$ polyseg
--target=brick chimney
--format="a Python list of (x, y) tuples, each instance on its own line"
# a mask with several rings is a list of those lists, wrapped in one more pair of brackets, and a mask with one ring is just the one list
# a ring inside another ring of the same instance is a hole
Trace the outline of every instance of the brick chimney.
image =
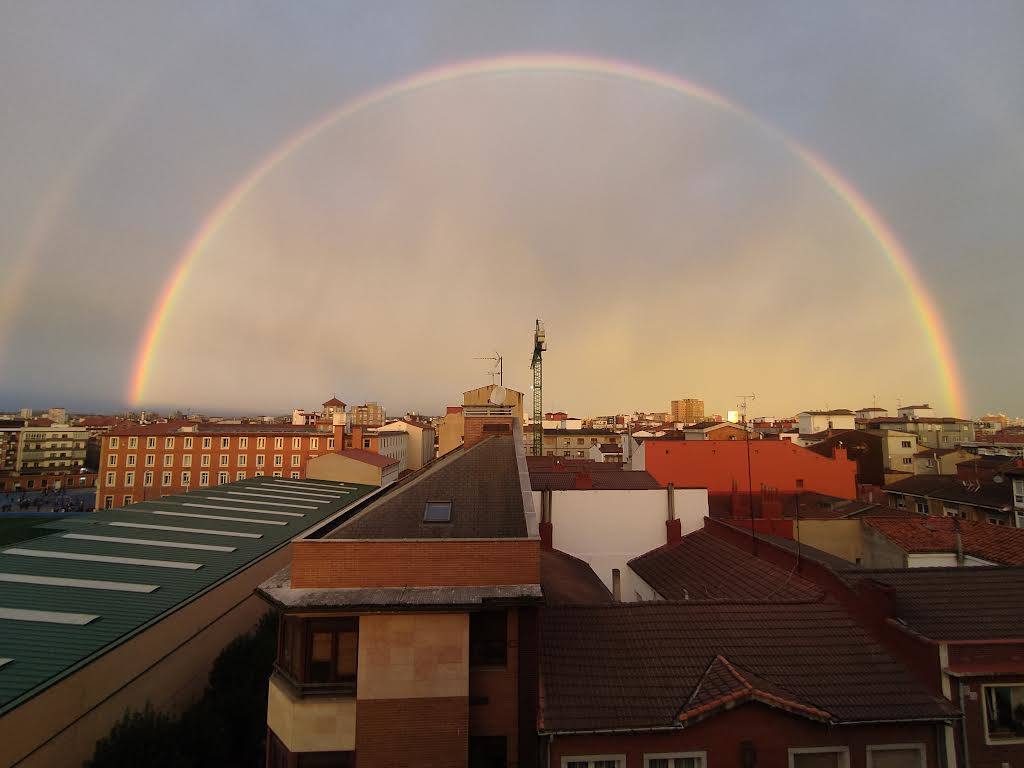
[(505, 435), (511, 435), (515, 418), (512, 414), (512, 406), (497, 405), (475, 406), (467, 405), (463, 407), (464, 421), (464, 445), (467, 449), (490, 436)]
[(667, 488), (667, 509), (666, 532), (666, 544), (672, 544), (681, 540), (681, 521), (676, 518), (675, 511), (674, 483), (668, 483)]

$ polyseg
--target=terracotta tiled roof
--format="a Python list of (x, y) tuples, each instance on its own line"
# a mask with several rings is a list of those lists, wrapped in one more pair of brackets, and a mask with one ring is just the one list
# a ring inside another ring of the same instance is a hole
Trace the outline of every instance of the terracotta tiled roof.
[(582, 488), (589, 490), (654, 490), (662, 487), (655, 478), (645, 471), (623, 470), (618, 468), (606, 471), (591, 471), (587, 469), (576, 471), (530, 471), (531, 486), (533, 490), (568, 490)]
[(346, 404), (335, 396), (331, 396), (333, 397), (322, 404), (325, 407), (335, 407), (340, 406), (344, 407)]
[(898, 622), (919, 634), (938, 641), (1024, 640), (1024, 568), (1010, 567), (965, 567), (961, 568), (910, 568), (895, 570), (870, 570), (846, 575), (869, 579), (892, 588)]
[[(710, 603), (660, 601), (599, 606), (546, 608), (542, 613), (542, 662), (543, 699), (540, 730), (544, 732), (672, 726), (689, 705), (705, 706), (742, 687), (785, 700), (832, 722), (885, 721), (944, 719), (952, 713), (950, 707), (928, 693), (831, 599), (799, 602)], [(711, 670), (718, 656), (739, 673), (739, 679), (729, 684), (725, 663)], [(710, 697), (701, 699), (701, 684), (711, 687)]]
[(540, 555), (541, 583), (546, 603), (550, 605), (597, 604), (612, 602), (612, 596), (601, 580), (587, 562), (558, 550), (542, 549)]
[(623, 451), (622, 446), (615, 444), (610, 444), (607, 443), (599, 445), (599, 451), (604, 454), (622, 454)]
[[(520, 483), (513, 436), (494, 436), (470, 447), (457, 449), (418, 471), (346, 522), (331, 531), (329, 538), (379, 539), (384, 538), (506, 538), (527, 536), (523, 490)], [(428, 501), (438, 502), (451, 501), (451, 523), (424, 522), (424, 509)]]
[(908, 553), (956, 552), (955, 535), (959, 529), (965, 554), (973, 556), (996, 564), (1024, 566), (1024, 529), (1020, 529), (983, 522), (937, 517), (920, 517), (899, 519), (871, 517), (864, 519), (864, 524), (880, 532)]
[(810, 599), (819, 597), (822, 593), (816, 586), (767, 562), (737, 548), (703, 529), (684, 537), (677, 543), (661, 547), (631, 560), (629, 564), (631, 569), (667, 600), (711, 600)]

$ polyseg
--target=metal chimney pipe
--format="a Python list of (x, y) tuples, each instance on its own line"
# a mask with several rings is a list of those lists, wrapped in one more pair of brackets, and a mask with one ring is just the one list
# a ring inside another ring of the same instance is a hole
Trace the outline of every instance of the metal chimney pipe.
[(617, 569), (612, 569), (612, 594), (614, 602), (621, 602), (621, 577), (620, 570), (616, 568)]
[(672, 482), (667, 483), (668, 503), (668, 520), (671, 521), (675, 520), (674, 486)]

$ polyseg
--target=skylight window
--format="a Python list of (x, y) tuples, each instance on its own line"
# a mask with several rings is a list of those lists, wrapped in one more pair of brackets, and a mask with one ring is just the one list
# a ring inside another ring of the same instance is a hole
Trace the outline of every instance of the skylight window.
[(452, 501), (428, 501), (425, 506), (424, 515), (424, 522), (451, 522), (451, 511)]

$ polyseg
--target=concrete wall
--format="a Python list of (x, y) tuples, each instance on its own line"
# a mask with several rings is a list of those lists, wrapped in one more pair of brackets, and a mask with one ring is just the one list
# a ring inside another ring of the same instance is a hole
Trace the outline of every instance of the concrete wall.
[(337, 454), (326, 454), (309, 460), (306, 464), (306, 478), (313, 479), (364, 484), (380, 486), (382, 482), (381, 469), (373, 465)]
[(863, 550), (862, 565), (867, 568), (903, 568), (907, 567), (906, 553), (886, 536), (867, 525), (862, 525)]
[(253, 588), (289, 563), (288, 547), (283, 547), (244, 571), (44, 691), (0, 719), (0, 765), (28, 767), (78, 765), (92, 755), (96, 741), (106, 735), (127, 709), (142, 710), (148, 703), (158, 710), (180, 712), (204, 690), (210, 667), (221, 650), (237, 636), (251, 629), (267, 610), (267, 604), (253, 594)]
[(462, 411), (445, 414), (438, 425), (438, 456), (441, 456), (457, 448), (462, 444), (464, 432), (464, 415)]
[(469, 628), (469, 614), (446, 614), (418, 613), (403, 614), (361, 615), (359, 622), (359, 662), (357, 699), (390, 699), (468, 696)]
[[(668, 498), (666, 489), (649, 490), (583, 490), (553, 491), (551, 495), (553, 547), (587, 561), (610, 590), (612, 568), (621, 570), (623, 599), (632, 599), (637, 590), (630, 580), (635, 576), (626, 566), (627, 561), (666, 543), (666, 529)], [(701, 529), (708, 510), (707, 492), (702, 489), (675, 489), (675, 515), (680, 521), (683, 535)], [(540, 509), (540, 491), (534, 491), (534, 508)]]
[(350, 751), (355, 749), (356, 729), (356, 700), (351, 697), (325, 695), (301, 698), (295, 697), (284, 682), (275, 674), (269, 682), (267, 725), (290, 752)]

